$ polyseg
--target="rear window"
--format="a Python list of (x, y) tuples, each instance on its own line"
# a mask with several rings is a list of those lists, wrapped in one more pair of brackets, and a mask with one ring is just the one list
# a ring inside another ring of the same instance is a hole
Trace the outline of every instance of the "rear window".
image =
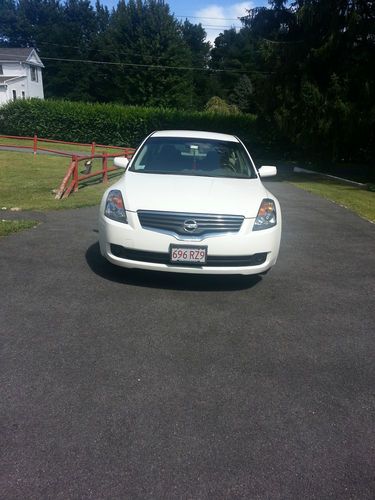
[(241, 144), (236, 142), (185, 138), (177, 138), (151, 137), (146, 141), (133, 160), (130, 170), (141, 173), (153, 173), (177, 175), (246, 178), (253, 178), (257, 177), (247, 152)]

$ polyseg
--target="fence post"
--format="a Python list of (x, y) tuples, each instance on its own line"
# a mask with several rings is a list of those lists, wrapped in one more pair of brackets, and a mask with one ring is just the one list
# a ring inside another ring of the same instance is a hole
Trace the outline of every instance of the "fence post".
[(93, 156), (95, 153), (95, 142), (92, 142), (91, 149), (91, 155)]
[(67, 187), (69, 180), (72, 175), (74, 168), (74, 164), (73, 157), (72, 157), (69, 168), (59, 188), (56, 193), (55, 199), (61, 199), (63, 196)]
[(33, 149), (34, 157), (37, 153), (37, 136), (38, 135), (34, 134), (33, 143)]
[(108, 162), (107, 153), (103, 152), (102, 168), (103, 172), (102, 181), (103, 183), (107, 183), (108, 181)]
[(78, 190), (78, 163), (77, 156), (73, 156), (74, 166), (73, 174), (74, 188), (74, 192), (77, 192)]

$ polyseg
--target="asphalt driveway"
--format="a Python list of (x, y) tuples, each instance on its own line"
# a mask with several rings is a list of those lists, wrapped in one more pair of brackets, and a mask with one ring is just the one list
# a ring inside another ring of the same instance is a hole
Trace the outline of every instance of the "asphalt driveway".
[(281, 182), (269, 182), (270, 189), (279, 197), (284, 213), (284, 232), (278, 265), (264, 278), (228, 277), (224, 278), (150, 274), (114, 268), (102, 260), (98, 253), (96, 209), (84, 209), (46, 214), (38, 228), (0, 239), (1, 427), (0, 498), (77, 498), (166, 498), (211, 499), (226, 498), (292, 499), (309, 498), (375, 498), (375, 226), (340, 207)]

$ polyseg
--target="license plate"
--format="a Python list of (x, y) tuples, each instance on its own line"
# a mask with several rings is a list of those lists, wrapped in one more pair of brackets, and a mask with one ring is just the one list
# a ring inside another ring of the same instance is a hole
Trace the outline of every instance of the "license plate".
[(207, 260), (207, 246), (198, 246), (176, 245), (170, 245), (170, 259), (171, 263), (201, 264), (205, 264)]

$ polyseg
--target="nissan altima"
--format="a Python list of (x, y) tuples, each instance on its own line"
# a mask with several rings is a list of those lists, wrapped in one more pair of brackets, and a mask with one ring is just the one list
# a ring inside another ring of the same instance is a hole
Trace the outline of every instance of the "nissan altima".
[(240, 139), (231, 135), (198, 131), (172, 130), (153, 132), (140, 145), (130, 162), (124, 157), (114, 158), (114, 165), (125, 169), (124, 175), (105, 192), (100, 206), (99, 223), (99, 242), (102, 255), (112, 263), (121, 267), (171, 272), (209, 274), (261, 274), (266, 272), (276, 263), (280, 244), (282, 219), (279, 202), (261, 182), (261, 178), (276, 175), (276, 166), (263, 166), (257, 169), (249, 153)]

